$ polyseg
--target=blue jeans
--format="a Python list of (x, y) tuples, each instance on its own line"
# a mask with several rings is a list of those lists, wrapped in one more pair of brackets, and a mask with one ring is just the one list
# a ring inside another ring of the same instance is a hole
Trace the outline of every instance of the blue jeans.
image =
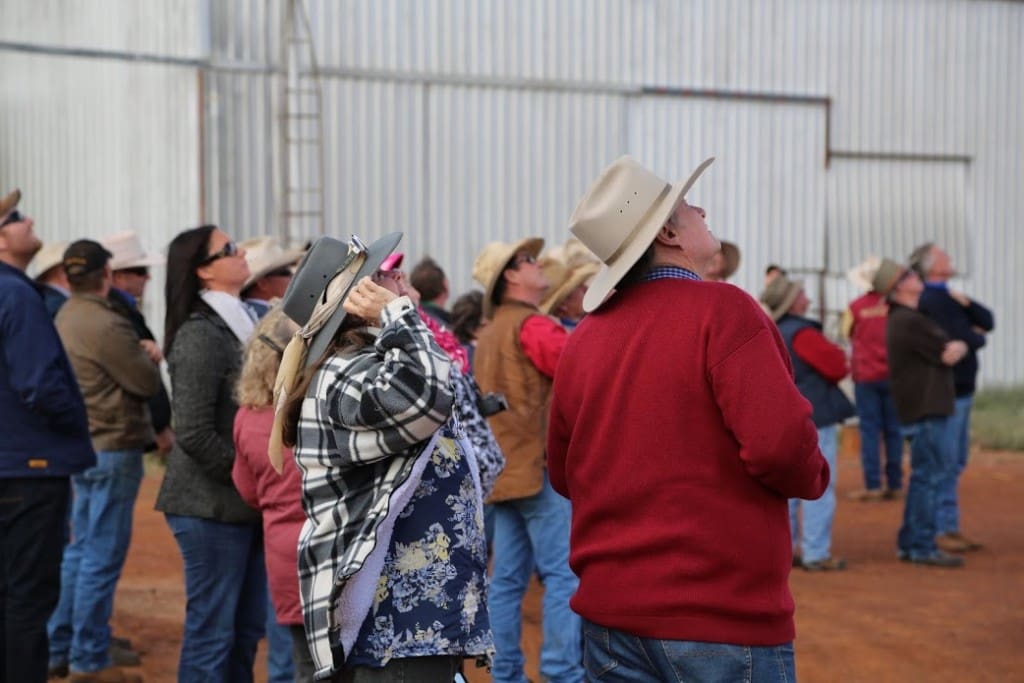
[(837, 475), (836, 467), (838, 440), (838, 425), (831, 425), (817, 428), (819, 447), (828, 464), (831, 476), (827, 489), (819, 499), (811, 501), (796, 499), (789, 499), (789, 514), (793, 543), (801, 549), (802, 561), (807, 562), (817, 562), (830, 557), (831, 531), (836, 506), (835, 487)]
[(911, 472), (905, 504), (903, 523), (898, 534), (898, 549), (913, 559), (920, 559), (936, 553), (936, 508), (940, 486), (945, 477), (952, 451), (949, 436), (949, 417), (930, 417), (904, 427), (904, 433), (910, 440), (911, 462)]
[(182, 648), (179, 661), (178, 678), (179, 683), (252, 683), (254, 660), (259, 640), (263, 637), (266, 622), (267, 584), (260, 523), (233, 524), (192, 517), (167, 514), (166, 518), (182, 553), (184, 563), (187, 601)]
[(796, 681), (793, 643), (776, 646), (749, 646), (691, 641), (665, 640), (639, 637), (625, 632), (607, 628), (585, 620), (583, 624), (584, 638), (584, 663), (588, 681), (599, 681), (611, 683), (660, 683), (690, 681), (699, 681), (703, 683), (733, 683), (739, 681), (754, 683), (780, 683)]
[(952, 451), (945, 476), (939, 486), (936, 515), (936, 530), (938, 534), (959, 532), (959, 514), (957, 490), (959, 479), (967, 464), (970, 444), (970, 416), (974, 396), (956, 398), (954, 415), (950, 418), (950, 442)]
[(290, 627), (278, 623), (268, 588), (267, 595), (267, 618), (266, 623), (267, 645), (267, 683), (294, 683), (294, 669), (292, 657), (292, 637)]
[(902, 470), (903, 438), (896, 411), (891, 395), (889, 381), (883, 381), (860, 383), (855, 383), (855, 398), (859, 421), (862, 466), (865, 488), (869, 490), (881, 489), (880, 457), (880, 445), (884, 437), (885, 453), (885, 473), (887, 489), (895, 491), (902, 488)]
[(46, 682), (48, 654), (47, 619), (57, 605), (60, 592), (60, 570), (70, 494), (69, 477), (34, 477), (30, 478), (0, 478), (0, 681), (38, 683)]
[(93, 672), (110, 666), (111, 617), (116, 586), (122, 571), (131, 539), (134, 507), (143, 474), (142, 449), (97, 452), (97, 465), (72, 477), (72, 541), (65, 549), (61, 570), (61, 593), (59, 602), (49, 621), (50, 653), (50, 665), (69, 664), (72, 671)]
[(552, 683), (578, 683), (584, 679), (581, 661), (581, 621), (569, 606), (569, 600), (577, 588), (579, 582), (568, 566), (568, 553), (571, 510), (569, 502), (553, 490), (545, 473), (542, 491), (533, 496), (494, 504), (495, 525), (493, 574), (488, 601), (496, 652), (492, 673), (493, 683), (525, 683), (524, 658), (521, 648), (521, 603), (535, 567), (544, 584), (540, 669), (542, 676)]

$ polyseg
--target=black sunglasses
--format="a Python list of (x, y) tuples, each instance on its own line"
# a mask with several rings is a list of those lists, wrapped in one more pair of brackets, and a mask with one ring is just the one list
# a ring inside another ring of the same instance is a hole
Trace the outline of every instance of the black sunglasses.
[(238, 245), (233, 241), (228, 241), (221, 249), (209, 255), (199, 263), (201, 266), (209, 264), (221, 258), (235, 256), (238, 252)]
[(21, 222), (27, 219), (26, 217), (16, 210), (14, 210), (0, 224), (0, 228), (4, 227), (10, 224)]

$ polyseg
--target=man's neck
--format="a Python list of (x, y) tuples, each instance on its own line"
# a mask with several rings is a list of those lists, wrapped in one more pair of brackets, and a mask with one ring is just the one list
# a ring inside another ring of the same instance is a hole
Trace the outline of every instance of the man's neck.
[(920, 296), (912, 296), (908, 295), (894, 294), (891, 298), (892, 303), (913, 309), (917, 309)]
[(0, 253), (0, 261), (20, 271), (25, 272), (30, 261), (30, 259), (24, 260), (18, 258), (8, 252)]

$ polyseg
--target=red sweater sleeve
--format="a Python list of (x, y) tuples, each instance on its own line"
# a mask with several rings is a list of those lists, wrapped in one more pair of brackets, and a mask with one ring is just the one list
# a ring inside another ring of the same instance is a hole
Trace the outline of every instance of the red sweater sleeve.
[(840, 347), (831, 342), (818, 330), (811, 328), (806, 328), (797, 332), (793, 339), (793, 348), (796, 355), (820, 374), (827, 381), (833, 384), (837, 383), (847, 375), (849, 370), (845, 353)]
[(568, 334), (563, 327), (550, 318), (540, 315), (532, 315), (525, 320), (520, 331), (520, 342), (524, 352), (537, 369), (547, 377), (553, 378), (559, 359), (568, 339)]

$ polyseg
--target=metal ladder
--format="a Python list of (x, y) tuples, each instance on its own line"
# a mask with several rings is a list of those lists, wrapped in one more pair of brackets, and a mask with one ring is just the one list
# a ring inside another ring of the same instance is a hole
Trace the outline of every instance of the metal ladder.
[(293, 246), (315, 236), (325, 234), (324, 161), (323, 138), (323, 98), (313, 36), (303, 0), (288, 0), (283, 4), (281, 51), (280, 148), (281, 216), (279, 236), (283, 246)]

